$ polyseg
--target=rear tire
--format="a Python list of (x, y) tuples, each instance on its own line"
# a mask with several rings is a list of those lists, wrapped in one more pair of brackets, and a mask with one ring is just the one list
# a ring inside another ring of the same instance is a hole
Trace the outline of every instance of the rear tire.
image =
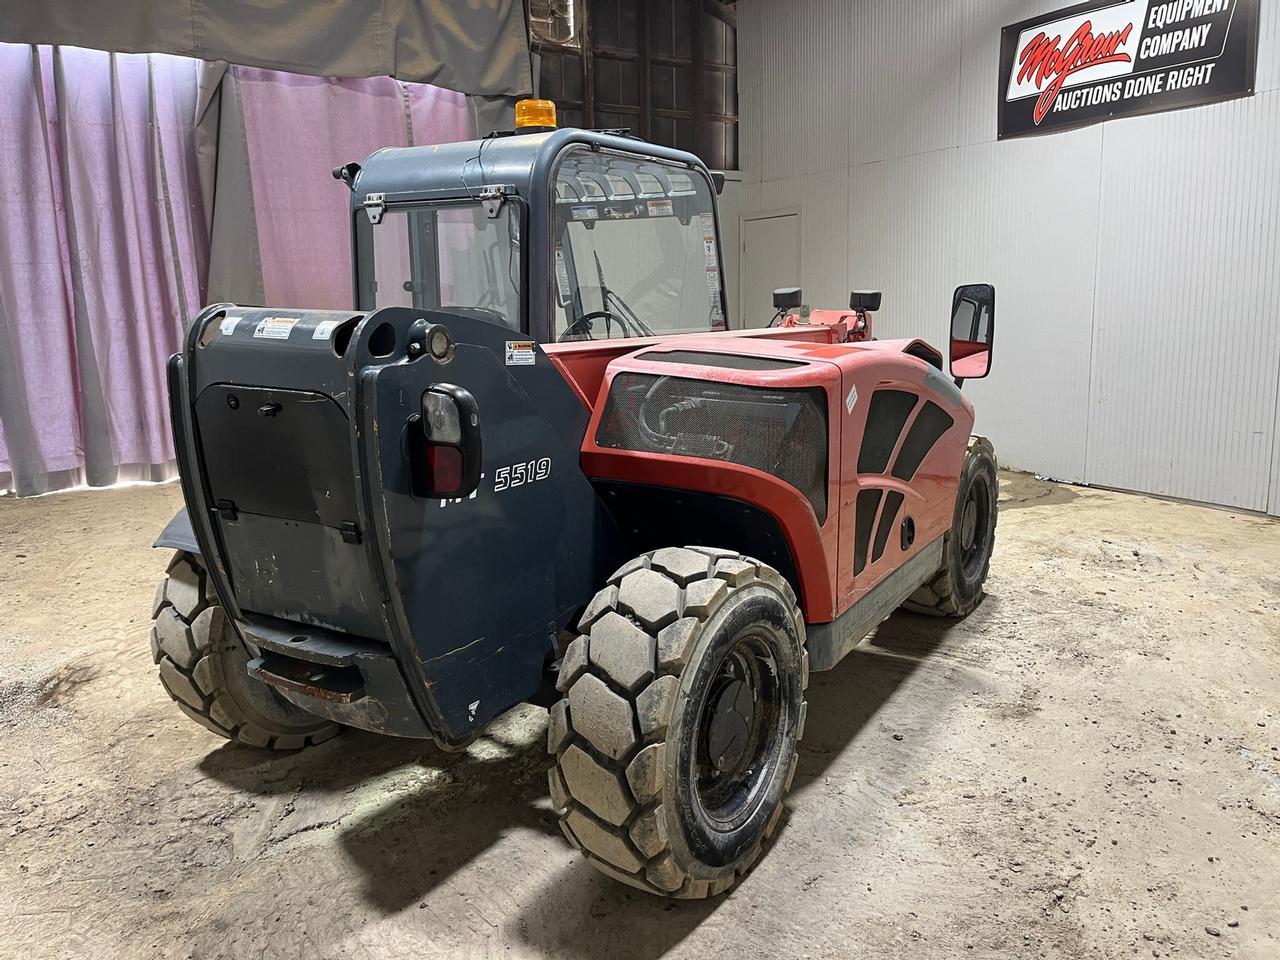
[(246, 674), (246, 664), (257, 655), (245, 645), (217, 601), (200, 557), (179, 550), (169, 564), (167, 575), (157, 589), (152, 614), (151, 649), (163, 687), (184, 714), (210, 731), (242, 745), (281, 750), (297, 749), (331, 739), (338, 731), (339, 725), (304, 711), (280, 697), (273, 689)]
[(958, 487), (952, 528), (947, 534), (943, 549), (943, 567), (902, 605), (909, 611), (929, 615), (962, 618), (977, 607), (985, 595), (983, 588), (988, 572), (993, 549), (998, 511), (998, 483), (997, 464), (992, 444), (984, 437), (975, 436), (970, 438)]
[(728, 550), (671, 547), (642, 555), (619, 569), (581, 615), (579, 635), (566, 649), (557, 686), (565, 696), (551, 710), (547, 747), (556, 760), (549, 772), (550, 790), (563, 832), (597, 870), (634, 887), (661, 896), (698, 899), (723, 893), (753, 864), (776, 827), (795, 771), (797, 742), (803, 733), (808, 666), (803, 619), (790, 584), (771, 567)]

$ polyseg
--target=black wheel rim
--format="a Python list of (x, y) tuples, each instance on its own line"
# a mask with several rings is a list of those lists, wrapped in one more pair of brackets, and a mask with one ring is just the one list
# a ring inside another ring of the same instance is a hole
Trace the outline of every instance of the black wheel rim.
[(988, 546), (989, 534), (990, 500), (988, 487), (985, 478), (978, 477), (971, 483), (960, 513), (957, 532), (962, 571), (967, 578), (976, 574), (983, 564)]
[(782, 690), (777, 660), (769, 643), (758, 634), (747, 634), (739, 638), (722, 657), (699, 707), (693, 775), (693, 799), (707, 820), (720, 830), (734, 829), (749, 818), (773, 771), (783, 730)]

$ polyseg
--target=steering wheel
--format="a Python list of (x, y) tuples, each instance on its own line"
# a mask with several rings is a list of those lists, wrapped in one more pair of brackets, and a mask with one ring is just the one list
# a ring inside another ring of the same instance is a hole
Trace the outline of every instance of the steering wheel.
[(609, 319), (617, 321), (622, 329), (626, 330), (626, 325), (622, 318), (608, 310), (600, 310), (587, 313), (571, 322), (559, 337), (557, 342), (564, 342), (575, 337), (576, 328), (582, 327), (587, 339), (596, 339), (591, 335), (592, 321), (596, 319)]

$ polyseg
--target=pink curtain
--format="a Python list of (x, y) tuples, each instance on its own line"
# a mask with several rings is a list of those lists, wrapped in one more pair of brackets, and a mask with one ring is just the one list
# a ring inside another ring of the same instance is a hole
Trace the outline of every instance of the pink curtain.
[[(164, 369), (168, 356), (179, 349), (186, 324), (207, 300), (212, 214), (203, 208), (195, 139), (201, 62), (177, 56), (109, 53), (62, 47), (0, 44), (0, 403), (0, 493), (34, 494), (80, 484), (103, 485), (126, 479), (164, 479), (174, 474)], [(465, 139), (473, 134), (465, 96), (437, 88), (385, 78), (339, 80), (233, 66), (240, 88), (249, 168), (216, 172), (249, 185), (235, 200), (212, 200), (216, 209), (250, 196), (255, 209), (243, 226), (256, 229), (266, 304), (340, 309), (351, 305), (349, 191), (329, 175), (332, 166), (363, 158), (380, 147)]]
[(0, 269), (0, 491), (13, 488), (24, 495), (81, 483), (108, 484), (120, 479), (161, 479), (171, 474), (172, 449), (165, 408), (164, 365), (178, 347), (186, 320), (201, 304), (207, 259), (205, 222), (190, 143), (200, 62), (175, 56), (116, 54), (72, 48), (0, 44)]
[(467, 139), (472, 131), (465, 95), (424, 84), (403, 83), (390, 78), (348, 79), (316, 78), (241, 66), (236, 69), (243, 111), (253, 185), (252, 189), (266, 305), (338, 309), (352, 307), (350, 195), (346, 186), (330, 177), (333, 167), (352, 161), (361, 161), (380, 147), (439, 143)]

